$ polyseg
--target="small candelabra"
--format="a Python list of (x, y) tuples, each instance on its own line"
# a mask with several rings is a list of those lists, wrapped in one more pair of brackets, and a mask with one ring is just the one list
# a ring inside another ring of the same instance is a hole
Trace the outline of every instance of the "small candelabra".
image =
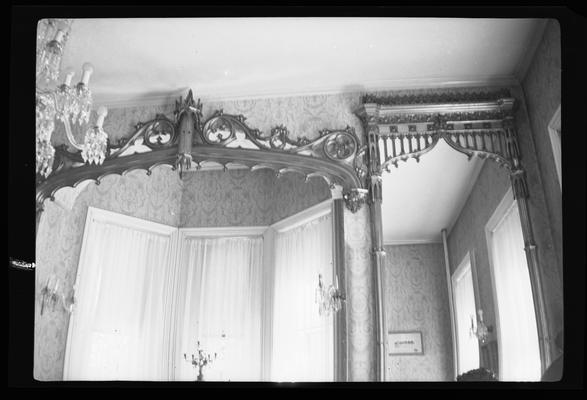
[(476, 337), (483, 344), (485, 344), (489, 336), (489, 328), (484, 324), (483, 317), (483, 310), (479, 309), (478, 312), (478, 322), (475, 328), (474, 319), (471, 315), (471, 325), (470, 334)]
[(318, 312), (320, 316), (325, 315), (329, 316), (331, 312), (337, 313), (342, 307), (342, 303), (345, 299), (338, 288), (338, 278), (339, 277), (335, 276), (335, 286), (331, 285), (326, 289), (324, 284), (322, 280), (322, 276), (323, 275), (319, 274), (319, 278), (318, 287), (316, 288), (315, 301), (319, 306)]
[(184, 359), (189, 362), (196, 368), (198, 368), (198, 372), (197, 381), (203, 381), (203, 368), (208, 365), (212, 363), (217, 357), (217, 353), (211, 354), (204, 351), (201, 347), (199, 341), (197, 341), (197, 348), (196, 355), (192, 354), (191, 356), (191, 360), (188, 360), (187, 356), (184, 352)]

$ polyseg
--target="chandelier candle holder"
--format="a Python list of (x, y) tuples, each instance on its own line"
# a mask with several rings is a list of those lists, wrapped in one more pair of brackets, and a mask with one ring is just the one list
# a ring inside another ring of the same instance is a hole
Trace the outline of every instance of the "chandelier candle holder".
[(105, 159), (107, 147), (107, 136), (102, 128), (103, 120), (107, 113), (105, 108), (98, 111), (98, 120), (94, 127), (87, 130), (82, 144), (77, 142), (72, 132), (71, 124), (77, 124), (81, 126), (88, 123), (93, 105), (92, 94), (88, 84), (94, 69), (90, 63), (84, 63), (82, 67), (82, 76), (80, 82), (72, 87), (72, 83), (75, 73), (73, 69), (68, 68), (63, 71), (64, 81), (58, 86), (56, 82), (61, 73), (61, 62), (65, 46), (71, 30), (72, 20), (64, 19), (44, 19), (39, 22), (37, 38), (36, 99), (36, 172), (45, 178), (52, 173), (55, 150), (50, 140), (55, 129), (55, 119), (60, 120), (64, 124), (66, 136), (69, 144), (77, 150), (81, 150), (84, 161), (88, 163), (101, 164)]
[(217, 357), (217, 353), (212, 354), (206, 352), (202, 349), (200, 345), (200, 341), (197, 341), (196, 355), (191, 354), (191, 360), (188, 360), (187, 356), (184, 352), (184, 360), (189, 361), (194, 367), (198, 369), (197, 381), (204, 381), (203, 372), (203, 368), (208, 365), (215, 361)]
[(335, 285), (330, 285), (327, 289), (324, 284), (320, 273), (319, 275), (318, 284), (315, 295), (315, 302), (319, 305), (318, 311), (320, 316), (328, 316), (332, 313), (336, 313), (342, 308), (342, 304), (345, 299), (338, 287), (338, 276), (335, 275)]
[(487, 327), (484, 323), (483, 318), (483, 310), (479, 308), (478, 313), (478, 320), (476, 328), (474, 322), (474, 318), (475, 317), (471, 316), (471, 325), (470, 334), (476, 337), (482, 344), (486, 343), (489, 337), (489, 331), (491, 331), (491, 327)]

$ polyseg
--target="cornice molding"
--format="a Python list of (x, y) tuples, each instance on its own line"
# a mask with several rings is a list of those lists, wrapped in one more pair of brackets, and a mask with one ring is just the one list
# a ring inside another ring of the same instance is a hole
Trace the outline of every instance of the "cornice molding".
[[(325, 95), (342, 95), (357, 94), (367, 92), (382, 92), (412, 90), (442, 90), (474, 88), (493, 88), (518, 86), (519, 82), (516, 76), (486, 77), (473, 77), (465, 79), (456, 76), (452, 77), (421, 79), (408, 79), (369, 81), (361, 84), (353, 84), (343, 87), (324, 86), (294, 91), (284, 88), (282, 89), (252, 92), (248, 91), (225, 91), (219, 90), (199, 91), (202, 101), (208, 103), (297, 97), (307, 97)], [(111, 109), (150, 106), (160, 106), (169, 105), (188, 89), (172, 90), (168, 93), (124, 96), (102, 94), (98, 91), (93, 93), (95, 107), (105, 106)]]

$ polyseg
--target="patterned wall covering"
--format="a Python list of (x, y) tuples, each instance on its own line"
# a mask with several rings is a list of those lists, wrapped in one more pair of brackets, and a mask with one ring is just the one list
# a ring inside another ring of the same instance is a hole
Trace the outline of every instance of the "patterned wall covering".
[(548, 212), (552, 234), (556, 251), (559, 273), (562, 281), (563, 252), (562, 247), (562, 202), (561, 189), (558, 179), (549, 135), (548, 126), (557, 109), (561, 104), (561, 40), (559, 23), (555, 20), (549, 20), (543, 38), (537, 49), (531, 64), (522, 83), (536, 150), (537, 159), (541, 161), (538, 165), (543, 186)]
[(373, 292), (375, 287), (372, 280), (373, 268), (371, 256), (371, 238), (369, 225), (370, 221), (368, 207), (363, 207), (353, 215), (345, 206), (344, 213), (345, 247), (347, 310), (348, 352), (348, 376), (350, 381), (372, 381), (377, 379), (375, 365), (377, 351), (375, 337), (377, 327), (375, 317)]
[(386, 355), (386, 381), (448, 381), (453, 379), (452, 343), (450, 317), (443, 248), (442, 244), (385, 245), (386, 261), (383, 273), (384, 303), (386, 331), (422, 331), (424, 355)]
[[(562, 224), (562, 221), (550, 220), (548, 211), (543, 183), (540, 173), (532, 131), (529, 121), (525, 99), (522, 89), (518, 87), (512, 90), (512, 95), (521, 100), (518, 113), (516, 115), (516, 125), (518, 129), (522, 162), (526, 169), (529, 194), (528, 202), (530, 218), (535, 237), (544, 297), (549, 331), (547, 340), (551, 342), (551, 351), (557, 347), (553, 345), (556, 334), (563, 328), (563, 297), (562, 272), (558, 267), (555, 243), (551, 227), (552, 224)], [(563, 226), (559, 225), (557, 229), (561, 232)]]
[(448, 245), (451, 275), (456, 269), (470, 250), (475, 260), (478, 282), (480, 304), (484, 312), (484, 320), (487, 325), (495, 326), (495, 315), (492, 284), (488, 255), (487, 243), (485, 233), (485, 226), (510, 187), (509, 173), (491, 161), (485, 161), (477, 180), (456, 222), (448, 235)]
[(71, 211), (61, 208), (56, 202), (46, 201), (37, 236), (36, 257), (36, 284), (34, 370), (35, 379), (44, 381), (61, 380), (65, 353), (69, 315), (58, 308), (54, 311), (46, 310), (40, 317), (40, 291), (49, 276), (53, 275), (60, 280), (61, 286), (71, 290), (76, 276), (77, 266), (83, 237), (87, 208), (91, 206), (169, 225), (178, 225), (180, 213), (181, 182), (177, 173), (172, 171), (167, 167), (162, 166), (155, 169), (150, 177), (143, 171), (132, 171), (124, 176), (112, 175), (105, 177), (100, 184), (90, 183), (77, 198)]
[(303, 176), (293, 173), (286, 173), (277, 178), (274, 172), (269, 170), (260, 170), (252, 172), (245, 169), (219, 171), (202, 171), (185, 174), (180, 221), (180, 227), (260, 226), (267, 226), (325, 200), (330, 198), (330, 190), (323, 179), (311, 179), (306, 183)]

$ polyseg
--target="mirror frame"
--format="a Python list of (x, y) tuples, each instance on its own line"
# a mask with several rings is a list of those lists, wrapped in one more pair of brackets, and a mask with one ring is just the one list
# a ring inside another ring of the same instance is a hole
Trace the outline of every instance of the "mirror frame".
[(356, 114), (362, 121), (365, 135), (369, 190), (368, 202), (370, 207), (374, 280), (377, 291), (376, 306), (378, 323), (377, 342), (379, 346), (378, 371), (380, 380), (385, 381), (385, 326), (381, 282), (381, 272), (385, 262), (385, 252), (383, 244), (381, 211), (382, 195), (382, 172), (390, 172), (392, 164), (398, 168), (398, 162), (413, 158), (417, 161), (442, 139), (453, 149), (466, 155), (470, 159), (475, 156), (493, 160), (508, 171), (515, 200), (518, 204), (535, 309), (543, 373), (550, 363), (551, 356), (545, 303), (535, 240), (528, 208), (528, 193), (525, 170), (521, 162), (515, 121), (516, 101), (506, 88), (492, 92), (444, 92), (439, 94), (396, 96), (365, 95)]

